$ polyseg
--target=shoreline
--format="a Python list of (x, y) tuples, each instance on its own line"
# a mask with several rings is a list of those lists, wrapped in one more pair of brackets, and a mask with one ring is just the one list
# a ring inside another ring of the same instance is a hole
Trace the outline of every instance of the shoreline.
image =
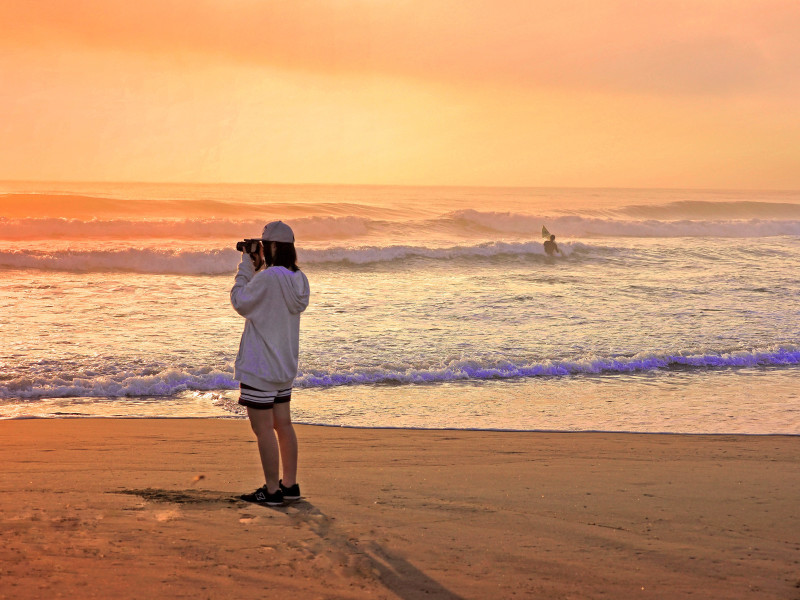
[[(299, 422), (295, 421), (293, 425), (301, 427), (367, 430), (453, 432), (523, 433), (540, 434), (595, 434), (628, 435), (679, 436), (697, 436), (772, 437), (800, 437), (800, 433), (784, 433), (778, 432), (758, 433), (736, 432), (695, 432), (618, 430), (582, 429), (570, 430), (548, 429), (476, 428), (393, 426), (374, 426)], [(246, 415), (233, 415), (213, 417), (205, 416), (124, 416), (86, 415), (44, 416), (27, 416), (0, 418), (0, 422), (5, 421), (17, 421), (40, 420), (57, 421), (82, 420), (181, 421), (185, 420), (190, 421), (204, 420), (213, 421), (247, 421)]]
[[(668, 373), (652, 378), (568, 378), (555, 380), (483, 381), (478, 385), (458, 383), (400, 386), (344, 386), (321, 389), (304, 389), (293, 405), (293, 416), (296, 423), (325, 426), (390, 427), (433, 429), (566, 432), (581, 431), (706, 434), (775, 434), (800, 435), (800, 413), (794, 409), (796, 368), (777, 370), (704, 372), (698, 380), (694, 374)], [(33, 400), (6, 400), (0, 403), (0, 418), (36, 417), (59, 418), (83, 417), (148, 418), (198, 417), (203, 418), (235, 418), (239, 416), (236, 390), (203, 392), (189, 391), (170, 397), (62, 397)], [(580, 399), (568, 402), (567, 396)]]
[[(554, 429), (473, 428), (396, 426), (376, 426), (314, 423), (293, 421), (294, 426), (310, 427), (365, 430), (452, 432), (522, 433), (539, 434), (592, 434), (625, 435), (682, 436), (701, 436), (718, 437), (723, 436), (746, 437), (800, 437), (800, 433), (771, 432), (761, 433), (733, 432), (701, 432), (614, 430), (588, 429), (562, 430)], [(122, 416), (88, 415), (38, 416), (25, 416), (0, 418), (0, 422), (9, 421), (47, 420), (51, 421), (70, 420), (118, 420), (145, 421), (149, 420), (162, 421), (202, 420), (215, 421), (247, 421), (247, 416), (231, 414), (230, 416)]]
[(796, 596), (800, 580), (800, 520), (795, 503), (800, 494), (800, 442), (792, 435), (726, 435), (382, 429), (298, 425), (302, 501), (275, 509), (241, 502), (236, 496), (261, 485), (255, 440), (245, 419), (191, 418), (137, 419), (101, 418), (0, 420), (0, 457), (4, 465), (0, 513), (4, 543), (0, 598), (26, 599), (61, 593), (67, 597), (263, 598), (264, 589), (277, 586), (301, 598), (458, 598), (501, 597), (566, 598), (691, 597), (784, 599)]

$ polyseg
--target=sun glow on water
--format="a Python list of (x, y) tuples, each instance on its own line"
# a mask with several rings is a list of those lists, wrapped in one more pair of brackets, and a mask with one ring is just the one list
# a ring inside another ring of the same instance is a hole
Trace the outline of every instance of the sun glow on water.
[[(228, 293), (239, 256), (234, 241), (258, 233), (266, 220), (282, 217), (296, 229), (301, 265), (312, 283), (312, 303), (303, 319), (297, 411), (308, 422), (357, 425), (456, 426), (464, 428), (737, 431), (796, 431), (785, 379), (797, 369), (800, 345), (795, 304), (798, 282), (786, 265), (797, 263), (800, 199), (785, 192), (750, 200), (744, 193), (419, 188), (163, 187), (143, 200), (141, 187), (128, 185), (118, 199), (106, 188), (94, 198), (112, 209), (105, 218), (24, 217), (0, 222), (2, 284), (0, 410), (5, 417), (48, 414), (235, 415), (232, 363), (243, 323), (229, 306)], [(772, 394), (758, 424), (748, 416), (748, 401), (735, 391), (757, 383)], [(130, 210), (159, 202), (188, 211), (145, 219)], [(544, 256), (539, 232), (545, 222), (565, 254), (554, 259)], [(205, 214), (212, 201), (242, 208), (243, 218)], [(718, 411), (699, 405), (699, 391), (716, 386)], [(630, 395), (625, 402), (613, 400), (613, 394)], [(79, 187), (62, 192), (87, 194)]]

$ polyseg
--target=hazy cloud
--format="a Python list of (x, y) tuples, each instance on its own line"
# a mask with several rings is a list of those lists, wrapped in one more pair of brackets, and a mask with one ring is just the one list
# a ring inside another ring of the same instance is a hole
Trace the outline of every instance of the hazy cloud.
[(522, 2), (515, 0), (414, 0), (385, 2), (381, 0), (234, 0), (31, 0), (1, 5), (0, 16), (4, 30), (0, 44), (41, 49), (79, 46), (163, 55), (166, 60), (225, 60), (328, 73), (351, 72), (438, 80), (473, 85), (487, 82), (524, 87), (551, 86), (662, 94), (728, 94), (796, 91), (800, 85), (800, 3), (793, 1), (717, 1), (553, 0)]

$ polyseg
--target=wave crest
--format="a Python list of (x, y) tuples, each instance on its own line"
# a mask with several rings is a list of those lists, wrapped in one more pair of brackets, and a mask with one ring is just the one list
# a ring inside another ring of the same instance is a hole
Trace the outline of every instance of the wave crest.
[(742, 238), (780, 236), (785, 235), (800, 235), (800, 220), (777, 220), (757, 218), (742, 220), (688, 220), (656, 220), (618, 219), (594, 217), (564, 216), (546, 218), (513, 213), (483, 212), (472, 210), (462, 210), (450, 214), (453, 220), (461, 223), (464, 230), (536, 237), (544, 223), (548, 229), (559, 237), (585, 238), (614, 237), (666, 238), (677, 237), (719, 237)]
[[(242, 254), (231, 248), (202, 250), (177, 250), (158, 248), (123, 248), (99, 250), (32, 250), (26, 249), (0, 250), (0, 268), (85, 272), (109, 272), (113, 271), (164, 274), (214, 275), (233, 274)], [(544, 257), (542, 244), (538, 242), (510, 243), (496, 242), (475, 245), (438, 248), (419, 246), (357, 247), (336, 247), (318, 250), (297, 250), (300, 264), (322, 264), (333, 263), (359, 265), (375, 263), (388, 263), (416, 258), (425, 258), (437, 260), (450, 260), (462, 258), (487, 258), (505, 255), (530, 255)], [(567, 255), (586, 253), (590, 247), (579, 243), (561, 245), (561, 250)]]
[[(315, 388), (348, 385), (383, 384), (411, 384), (538, 377), (557, 377), (586, 374), (643, 372), (681, 368), (706, 369), (800, 364), (800, 346), (786, 346), (763, 349), (743, 350), (724, 353), (676, 354), (645, 352), (629, 357), (589, 357), (578, 360), (547, 360), (536, 363), (519, 363), (503, 360), (484, 361), (465, 359), (455, 360), (437, 367), (420, 368), (411, 366), (392, 369), (355, 367), (339, 372), (308, 370), (299, 374), (294, 385), (300, 388)], [(184, 391), (232, 390), (238, 387), (231, 366), (221, 370), (204, 368), (189, 370), (170, 368), (155, 373), (151, 370), (136, 373), (126, 372), (120, 375), (105, 375), (72, 377), (65, 373), (32, 375), (0, 381), (0, 398), (34, 399), (48, 397), (171, 396)]]
[[(14, 219), (0, 217), (0, 239), (13, 241), (30, 240), (80, 240), (193, 239), (219, 239), (228, 238), (233, 241), (247, 237), (260, 237), (265, 220), (191, 219), (162, 219), (140, 220), (116, 219), (104, 220), (92, 219), (88, 220), (59, 218), (24, 218)], [(333, 240), (363, 236), (369, 232), (370, 221), (364, 218), (349, 216), (342, 217), (316, 216), (288, 221), (300, 240)]]
[(719, 218), (722, 214), (727, 219), (747, 220), (752, 219), (800, 219), (800, 204), (777, 202), (755, 201), (718, 201), (714, 202), (685, 200), (656, 205), (630, 205), (620, 208), (617, 213), (637, 218), (668, 220), (675, 220), (698, 219), (703, 220)]
[[(377, 240), (473, 242), (503, 239), (538, 239), (543, 224), (560, 238), (631, 237), (721, 237), (744, 238), (800, 234), (800, 205), (784, 203), (737, 202), (731, 203), (682, 202), (655, 206), (633, 205), (602, 215), (592, 214), (551, 216), (513, 212), (497, 212), (468, 209), (454, 211), (431, 218), (418, 213), (413, 217), (396, 215), (389, 209), (374, 209), (341, 205), (320, 209), (322, 214), (297, 216), (285, 215), (279, 216), (293, 227), (301, 246), (304, 241)], [(271, 210), (261, 218), (235, 219), (219, 216), (204, 218), (165, 218), (156, 216), (148, 219), (118, 218), (107, 219), (0, 217), (0, 240), (35, 240), (232, 239), (259, 236), (268, 215), (282, 215)]]

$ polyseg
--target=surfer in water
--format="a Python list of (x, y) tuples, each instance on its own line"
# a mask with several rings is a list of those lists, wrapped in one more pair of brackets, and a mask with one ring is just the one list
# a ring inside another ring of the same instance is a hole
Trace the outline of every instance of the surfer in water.
[(554, 256), (555, 253), (563, 254), (556, 244), (555, 239), (555, 235), (550, 235), (549, 239), (544, 242), (543, 244), (545, 252), (548, 256)]

